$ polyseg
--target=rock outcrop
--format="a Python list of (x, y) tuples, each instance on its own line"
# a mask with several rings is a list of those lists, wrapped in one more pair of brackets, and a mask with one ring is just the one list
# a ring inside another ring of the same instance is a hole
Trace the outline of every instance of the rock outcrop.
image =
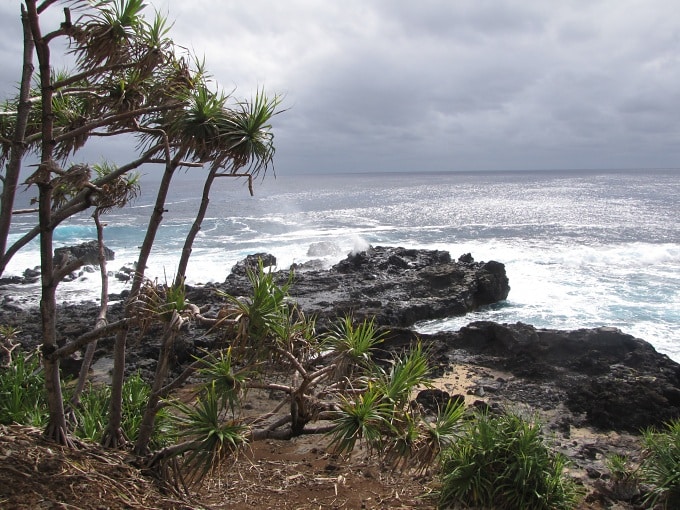
[(441, 372), (461, 361), (509, 373), (508, 377), (492, 380), (479, 389), (491, 402), (496, 398), (529, 404), (536, 409), (553, 410), (563, 409), (566, 421), (602, 429), (638, 433), (644, 428), (662, 426), (672, 419), (680, 419), (680, 365), (657, 351), (647, 342), (610, 327), (564, 331), (538, 328), (522, 323), (502, 324), (491, 322), (474, 322), (456, 332), (444, 332), (432, 335), (418, 335), (410, 330), (396, 330), (392, 332), (390, 342), (394, 348), (399, 348), (418, 338), (430, 346), (434, 364), (439, 366)]
[[(305, 314), (317, 316), (317, 330), (322, 331), (332, 320), (350, 313), (357, 320), (375, 317), (376, 322), (391, 331), (385, 349), (401, 349), (419, 339), (428, 347), (432, 364), (441, 375), (457, 363), (469, 363), (508, 374), (481, 383), (477, 393), (490, 405), (496, 402), (515, 402), (538, 409), (555, 411), (557, 427), (569, 429), (569, 425), (590, 425), (598, 429), (637, 432), (646, 427), (661, 425), (674, 418), (680, 418), (680, 365), (655, 350), (651, 344), (613, 328), (604, 328), (563, 331), (536, 328), (526, 324), (499, 324), (491, 322), (474, 322), (456, 332), (443, 332), (432, 335), (419, 334), (408, 328), (418, 321), (461, 314), (506, 298), (510, 289), (503, 264), (496, 262), (476, 262), (468, 254), (453, 262), (448, 252), (377, 247), (348, 257), (328, 270), (296, 270), (291, 294)], [(214, 290), (246, 296), (252, 291), (244, 268), (256, 268), (261, 255), (248, 257), (222, 284), (189, 288), (187, 297), (208, 316), (215, 314), (224, 301)], [(24, 310), (8, 299), (0, 299), (0, 324), (17, 326), (22, 330), (21, 341), (28, 346), (36, 346), (40, 337), (39, 321), (35, 319), (37, 310)], [(59, 313), (59, 344), (91, 329), (98, 308), (92, 304), (62, 306)], [(130, 370), (153, 364), (157, 356), (159, 334), (130, 354)], [(184, 333), (185, 359), (191, 359), (192, 349), (211, 347), (204, 330), (192, 323)], [(122, 307), (117, 305), (110, 308), (111, 321), (122, 312)], [(285, 282), (291, 272), (284, 270), (274, 274)], [(276, 264), (275, 258), (264, 258), (264, 265)], [(104, 338), (100, 346), (105, 349), (113, 342)]]
[[(365, 251), (353, 254), (327, 270), (294, 267), (295, 275), (290, 291), (291, 296), (306, 314), (316, 316), (320, 326), (349, 313), (359, 320), (374, 317), (377, 324), (391, 326), (411, 326), (417, 321), (464, 314), (485, 305), (506, 299), (510, 289), (504, 265), (498, 262), (475, 262), (468, 253), (455, 262), (447, 251), (410, 249), (389, 247), (372, 247)], [(235, 295), (247, 295), (251, 289), (243, 271), (233, 271), (220, 289)], [(289, 271), (281, 271), (278, 276), (282, 280), (288, 279)]]
[[(84, 265), (99, 265), (99, 251), (98, 242), (94, 240), (79, 244), (79, 245), (57, 248), (54, 251), (55, 262), (60, 266), (64, 266), (72, 260), (81, 260)], [(104, 247), (105, 258), (107, 261), (114, 260), (115, 254), (111, 249)]]

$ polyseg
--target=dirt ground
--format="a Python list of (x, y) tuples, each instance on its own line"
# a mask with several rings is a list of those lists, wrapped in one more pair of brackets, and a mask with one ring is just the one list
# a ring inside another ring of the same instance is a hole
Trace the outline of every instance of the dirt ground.
[[(302, 436), (289, 441), (268, 440), (256, 442), (231, 465), (210, 477), (206, 483), (189, 497), (162, 490), (154, 478), (142, 475), (132, 464), (133, 458), (126, 453), (104, 450), (96, 445), (82, 443), (74, 450), (63, 448), (44, 440), (40, 429), (14, 425), (0, 427), (0, 509), (133, 509), (387, 509), (436, 509), (435, 482), (431, 476), (389, 472), (359, 450), (348, 459), (332, 455), (325, 449), (326, 441), (323, 436)], [(503, 376), (478, 367), (460, 365), (451, 373), (435, 382), (437, 386), (453, 394), (464, 394), (468, 404), (479, 398), (472, 390), (478, 379)], [(601, 444), (613, 438), (599, 437), (590, 431), (579, 431), (574, 440), (582, 444)], [(584, 469), (572, 469), (570, 474), (589, 483)], [(593, 509), (606, 507), (596, 503), (588, 503), (580, 507)]]
[(190, 499), (162, 491), (153, 478), (143, 476), (130, 462), (131, 458), (123, 453), (104, 450), (95, 445), (83, 445), (73, 451), (43, 440), (39, 428), (8, 426), (0, 428), (0, 509), (192, 509), (366, 509), (435, 508), (434, 501), (427, 499), (429, 479), (387, 473), (374, 463), (362, 460), (346, 462), (327, 454), (318, 445), (320, 439), (308, 436), (291, 441), (259, 441), (233, 465), (212, 477)]

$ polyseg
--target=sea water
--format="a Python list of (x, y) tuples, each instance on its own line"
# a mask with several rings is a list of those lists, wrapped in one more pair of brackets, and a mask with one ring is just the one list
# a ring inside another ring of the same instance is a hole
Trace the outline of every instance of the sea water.
[[(277, 257), (279, 269), (317, 258), (329, 267), (350, 253), (375, 245), (448, 250), (454, 259), (468, 252), (478, 261), (496, 260), (505, 264), (511, 290), (507, 300), (462, 317), (453, 317), (416, 324), (418, 332), (456, 330), (474, 320), (519, 321), (543, 328), (574, 329), (584, 327), (613, 326), (652, 343), (660, 351), (680, 361), (680, 177), (678, 170), (642, 170), (638, 171), (581, 171), (430, 173), (425, 172), (324, 175), (279, 175), (256, 181), (252, 198), (243, 179), (222, 178), (214, 184), (208, 212), (194, 246), (186, 277), (189, 284), (223, 281), (234, 264), (249, 254), (268, 251)], [(174, 181), (146, 275), (160, 281), (172, 281), (184, 241), (200, 201), (202, 183), (193, 170)], [(141, 196), (128, 207), (112, 211), (104, 217), (106, 243), (117, 255), (108, 265), (112, 271), (134, 264), (154, 202), (158, 182), (145, 175)], [(83, 214), (60, 225), (55, 232), (55, 246), (71, 245), (96, 238), (92, 217)], [(58, 297), (62, 301), (96, 300), (98, 296), (98, 273), (86, 273), (76, 281), (60, 284)], [(16, 256), (5, 275), (18, 274), (39, 264), (37, 241), (32, 243)], [(21, 215), (11, 238), (19, 238), (32, 224), (33, 218)], [(121, 291), (129, 284), (111, 279), (111, 292)]]

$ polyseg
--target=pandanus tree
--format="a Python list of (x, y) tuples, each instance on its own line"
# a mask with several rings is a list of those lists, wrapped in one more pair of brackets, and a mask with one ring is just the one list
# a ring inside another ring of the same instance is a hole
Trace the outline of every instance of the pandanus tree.
[(216, 177), (245, 177), (249, 179), (249, 188), (252, 195), (252, 179), (268, 169), (272, 163), (275, 151), (271, 129), (270, 120), (276, 114), (280, 101), (279, 97), (268, 98), (263, 91), (259, 91), (251, 102), (239, 102), (236, 109), (228, 110), (222, 108), (213, 118), (213, 125), (209, 128), (214, 134), (215, 141), (218, 145), (217, 157), (211, 162), (204, 186), (200, 205), (195, 219), (185, 241), (176, 273), (174, 285), (178, 286), (183, 283), (194, 240), (200, 229), (208, 207), (211, 187)]
[[(268, 98), (262, 90), (251, 102), (237, 102), (235, 107), (228, 104), (229, 96), (201, 85), (187, 91), (182, 108), (169, 111), (160, 119), (158, 125), (145, 131), (143, 138), (148, 147), (163, 146), (166, 164), (153, 211), (140, 252), (125, 315), (132, 316), (140, 303), (138, 297), (144, 281), (144, 272), (164, 210), (164, 206), (172, 179), (179, 166), (209, 166), (205, 181), (202, 198), (195, 220), (186, 238), (173, 286), (176, 290), (183, 286), (192, 246), (208, 207), (210, 190), (215, 178), (222, 176), (240, 176), (249, 178), (252, 194), (252, 178), (270, 168), (275, 152), (270, 122), (280, 103), (280, 97)], [(103, 442), (110, 447), (124, 445), (127, 440), (122, 433), (122, 389), (124, 377), (125, 351), (128, 329), (120, 329), (115, 344), (112, 395), (108, 426)], [(169, 368), (166, 358), (169, 354), (169, 347), (162, 348), (155, 380), (155, 389), (149, 402), (143, 428), (147, 433), (140, 435), (136, 448), (140, 453), (145, 451), (158, 407), (159, 393)], [(175, 332), (165, 331), (163, 345), (170, 344), (182, 321), (175, 316), (166, 326)]]
[[(20, 5), (24, 39), (23, 70), (17, 96), (0, 104), (0, 201), (0, 275), (15, 254), (37, 236), (40, 241), (41, 271), (41, 312), (44, 364), (50, 411), (47, 435), (62, 443), (69, 443), (59, 378), (59, 360), (83, 347), (105, 333), (120, 331), (116, 360), (117, 370), (124, 366), (124, 342), (131, 313), (118, 323), (100, 327), (58, 349), (56, 329), (57, 314), (56, 293), (60, 281), (82, 263), (79, 259), (62, 265), (53, 257), (53, 234), (61, 222), (94, 206), (97, 219), (110, 189), (118, 187), (129, 173), (144, 164), (163, 164), (165, 169), (154, 210), (139, 258), (131, 295), (132, 302), (142, 283), (144, 272), (162, 214), (171, 178), (178, 167), (201, 166), (209, 161), (221, 169), (238, 160), (232, 135), (229, 144), (219, 138), (225, 131), (205, 135), (174, 129), (176, 120), (190, 114), (193, 99), (209, 90), (203, 69), (193, 58), (179, 56), (173, 41), (168, 37), (169, 26), (164, 16), (156, 13), (150, 21), (143, 14), (146, 4), (141, 0), (104, 0), (94, 3), (87, 0), (46, 1), (26, 0)], [(98, 139), (123, 136), (127, 140), (138, 139), (137, 149), (130, 161), (113, 166), (110, 172), (93, 176), (89, 164), (66, 164), (85, 145), (92, 146)], [(15, 202), (23, 166), (29, 158), (37, 159), (36, 169), (24, 183), (31, 189), (37, 188), (36, 209), (16, 211)], [(22, 234), (15, 242), (9, 243), (14, 217), (19, 212), (37, 214), (35, 226)], [(62, 23), (51, 31), (44, 33), (42, 14), (60, 3), (64, 6)], [(70, 71), (54, 71), (52, 54), (54, 42), (64, 40), (68, 51), (59, 59), (69, 61)], [(238, 109), (221, 104), (225, 118), (233, 118)], [(113, 403), (120, 398), (115, 379)], [(200, 127), (206, 119), (195, 118), (194, 127)], [(115, 412), (110, 425), (115, 432)]]

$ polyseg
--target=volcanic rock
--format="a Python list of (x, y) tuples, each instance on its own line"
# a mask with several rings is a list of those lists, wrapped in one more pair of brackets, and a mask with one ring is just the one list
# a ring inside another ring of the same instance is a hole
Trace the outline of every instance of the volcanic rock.
[[(75, 246), (56, 248), (54, 251), (54, 257), (57, 265), (64, 266), (72, 260), (80, 259), (84, 265), (99, 265), (99, 247), (97, 241), (93, 240)], [(104, 246), (104, 252), (106, 261), (114, 260), (115, 254), (112, 250)]]
[[(471, 323), (457, 332), (444, 332), (431, 335), (411, 335), (430, 345), (434, 363), (442, 368), (460, 360), (511, 373), (514, 379), (495, 385), (493, 395), (532, 405), (536, 408), (556, 409), (563, 403), (574, 416), (582, 418), (584, 424), (600, 429), (638, 433), (644, 428), (661, 426), (671, 420), (680, 418), (680, 365), (664, 355), (657, 352), (652, 345), (643, 340), (609, 327), (563, 331), (550, 329), (539, 329), (523, 323), (505, 324), (484, 321)], [(400, 347), (405, 343), (409, 333), (403, 330), (391, 333)]]
[[(292, 298), (306, 315), (315, 315), (320, 326), (348, 314), (359, 320), (374, 318), (377, 324), (389, 326), (411, 326), (417, 321), (464, 314), (485, 305), (504, 300), (510, 289), (504, 265), (498, 262), (475, 262), (468, 254), (463, 261), (453, 261), (447, 251), (378, 246), (353, 254), (327, 270), (296, 271), (289, 291)], [(227, 277), (223, 290), (233, 295), (247, 295), (250, 290), (250, 283), (240, 271), (234, 272)], [(277, 276), (282, 282), (288, 279), (290, 271), (280, 271)]]

